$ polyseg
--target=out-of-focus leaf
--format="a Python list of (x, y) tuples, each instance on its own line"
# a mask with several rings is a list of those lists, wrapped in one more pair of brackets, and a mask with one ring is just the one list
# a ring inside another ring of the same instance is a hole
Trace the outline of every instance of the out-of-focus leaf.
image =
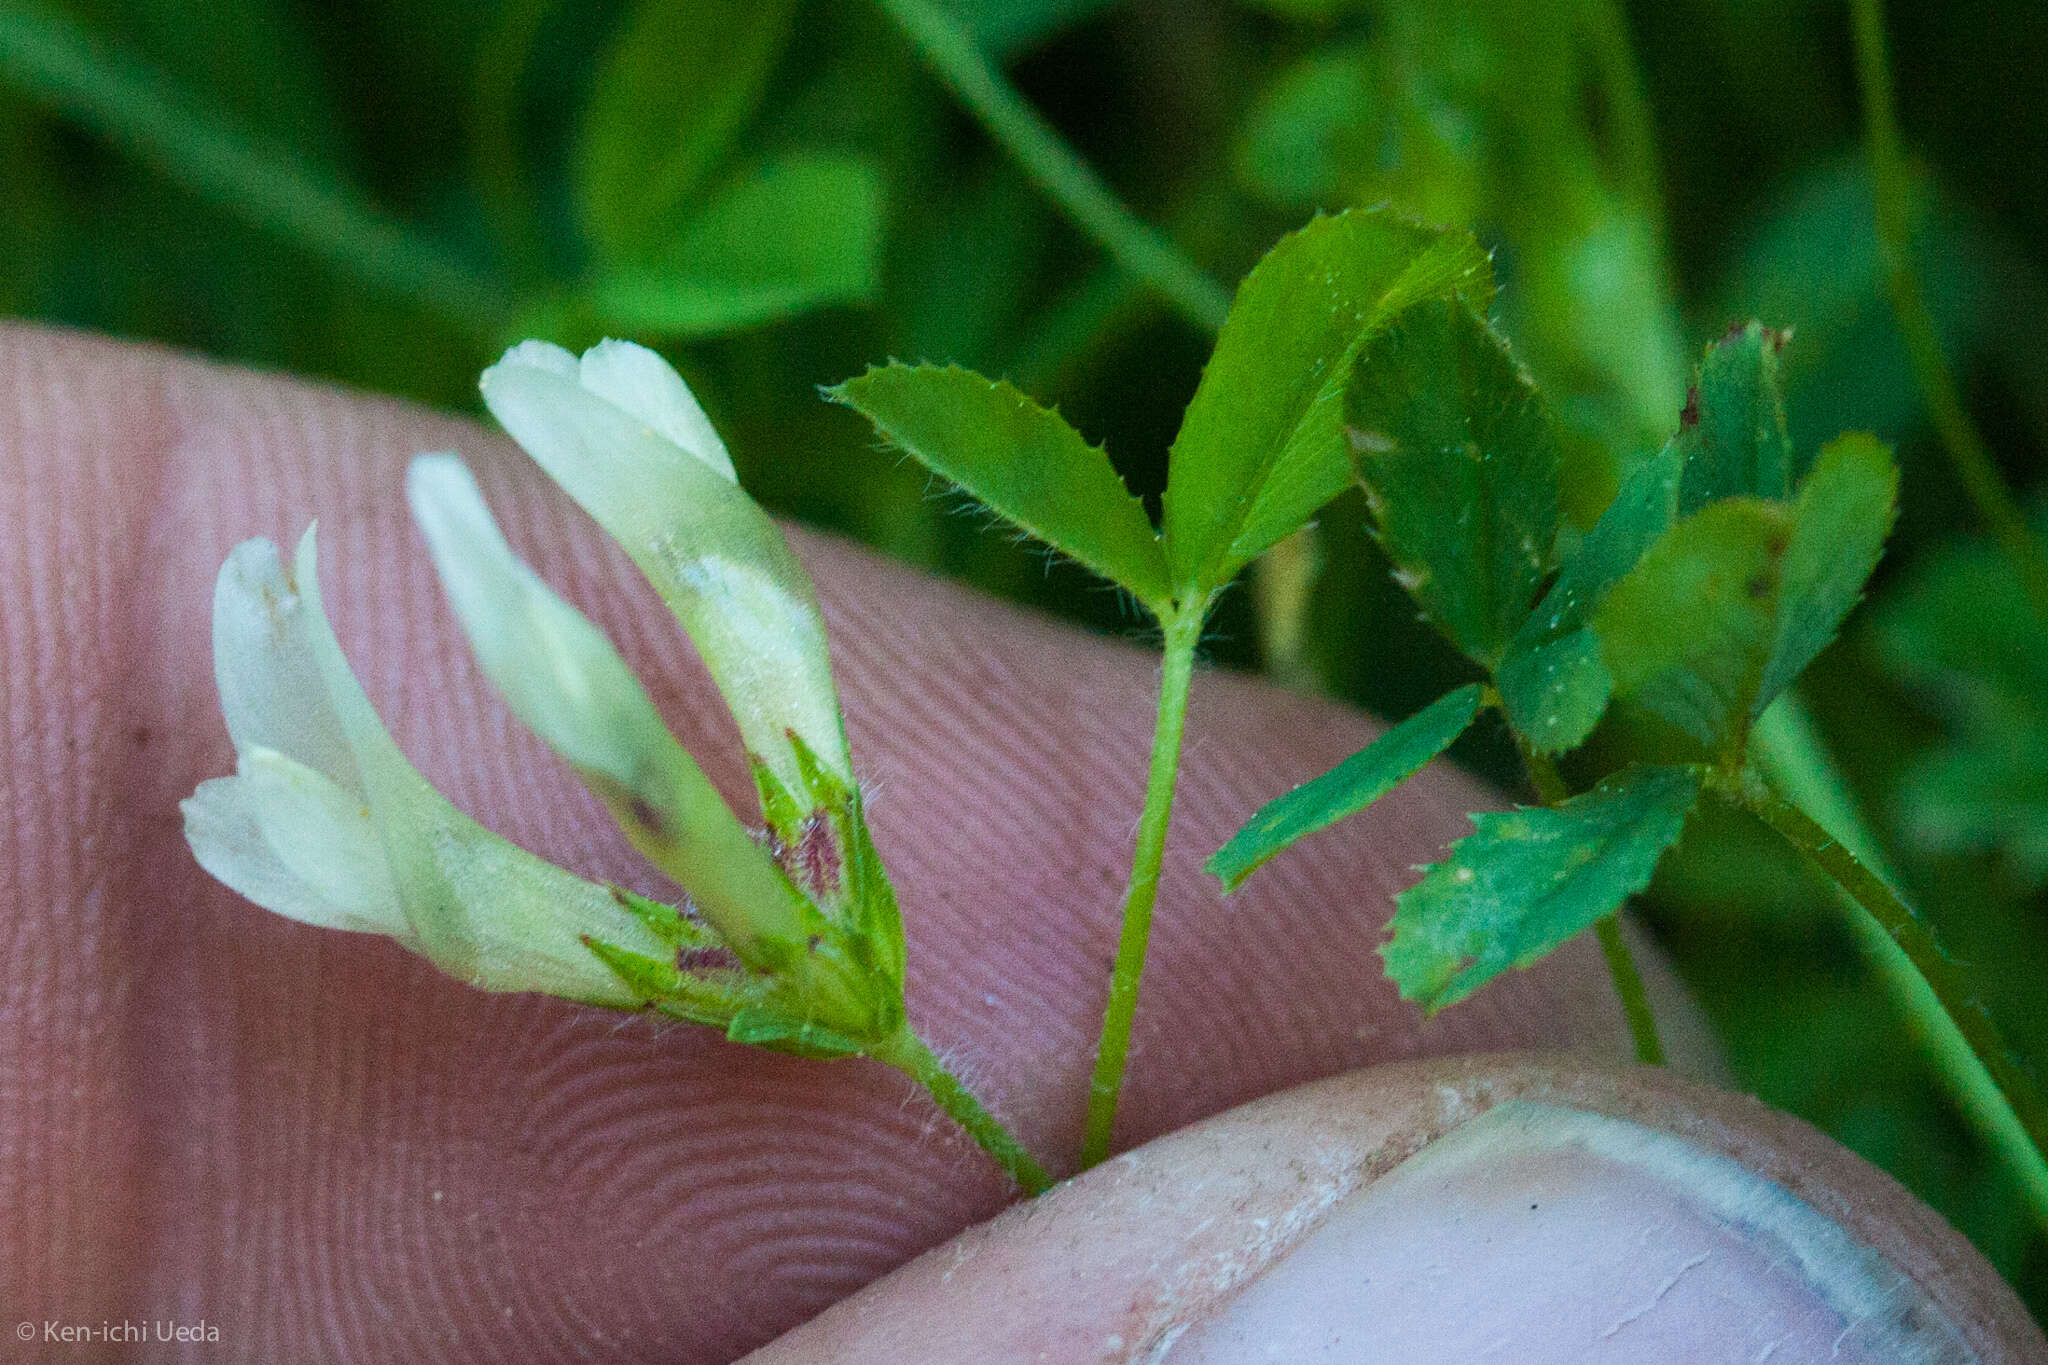
[(1297, 21), (1317, 23), (1329, 23), (1366, 8), (1370, 0), (1241, 0), (1249, 8), (1264, 10)]
[(1778, 377), (1778, 354), (1787, 337), (1752, 321), (1708, 348), (1682, 416), (1678, 443), (1684, 458), (1679, 497), (1680, 513), (1690, 513), (1720, 498), (1745, 495), (1777, 500), (1787, 497), (1795, 475), (1793, 454), (1786, 428)]
[(1612, 685), (1589, 621), (1609, 588), (1633, 567), (1653, 542), (1671, 525), (1676, 513), (1680, 456), (1675, 444), (1640, 464), (1561, 570), (1555, 584), (1511, 640), (1495, 677), (1510, 724), (1540, 753), (1560, 753), (1584, 741), (1606, 708)]
[(601, 277), (591, 290), (591, 308), (607, 325), (642, 333), (682, 337), (714, 335), (759, 325), (816, 307), (868, 300), (878, 284), (884, 194), (873, 168), (856, 156), (804, 155), (774, 163), (717, 194), (654, 266), (620, 266)]
[(1278, 853), (1303, 838), (1360, 811), (1405, 781), (1455, 741), (1470, 725), (1481, 709), (1482, 688), (1474, 683), (1453, 692), (1390, 729), (1365, 748), (1318, 777), (1300, 785), (1260, 809), (1205, 865), (1229, 892), (1237, 889), (1251, 874)]
[(789, 30), (795, 0), (702, 0), (688, 5), (666, 0), (637, 0), (602, 58), (581, 129), (578, 186), (584, 224), (593, 242), (612, 260), (633, 260), (661, 254), (695, 209), (693, 197), (755, 111)]
[(1000, 62), (1020, 54), (1060, 32), (1113, 6), (1118, 0), (945, 0), (946, 6), (970, 32), (977, 43), (989, 56)]
[(1164, 552), (1140, 501), (1130, 494), (1104, 452), (1088, 443), (1056, 413), (1039, 406), (1011, 386), (957, 367), (907, 366), (899, 363), (874, 369), (829, 391), (829, 396), (866, 416), (884, 437), (1015, 524), (1129, 591), (1160, 613), (1173, 602)]
[(291, 241), (351, 279), (403, 295), (454, 319), (488, 328), (498, 320), (503, 303), (463, 263), (358, 197), (354, 192), (307, 167), (290, 151), (253, 138), (158, 72), (100, 44), (91, 34), (56, 14), (0, 8), (0, 80), (145, 162), (174, 182), (242, 220)]
[(1393, 316), (1422, 299), (1457, 295), (1483, 309), (1492, 296), (1488, 258), (1467, 234), (1420, 227), (1388, 213), (1354, 211), (1317, 220), (1279, 242), (1243, 282), (1172, 448), (1163, 508), (1167, 557), (1178, 589), (1192, 601), (1228, 582), (1243, 565), (1297, 527), (1346, 486), (1352, 472), (1343, 408), (1358, 351)]
[(1537, 376), (1561, 430), (1563, 449), (1560, 495), (1562, 512), (1578, 527), (1590, 526), (1646, 452), (1654, 450), (1674, 429), (1674, 399), (1686, 381), (1688, 362), (1667, 277), (1668, 267), (1654, 215), (1621, 193), (1594, 191), (1565, 225), (1525, 225), (1508, 249), (1521, 248), (1523, 267), (1504, 296), (1498, 324)]
[[(1797, 343), (1781, 357), (1790, 430), (1797, 448), (1810, 449), (1847, 426), (1898, 436), (1923, 419), (1922, 402), (1892, 315), (1876, 244), (1868, 159), (1859, 152), (1821, 166), (1794, 183), (1748, 232), (1714, 291), (1710, 317), (1766, 317), (1792, 331)], [(2048, 354), (2048, 317), (2040, 274), (1937, 186), (1921, 178), (1913, 184), (1910, 254), (1932, 322), (1951, 364), (1963, 369), (2003, 336), (2034, 355)]]
[(1581, 931), (1619, 909), (1627, 897), (1646, 887), (1662, 853), (1677, 840), (1701, 787), (1696, 771), (1682, 767), (1635, 767), (1558, 806), (1474, 816), (1475, 833), (1452, 845), (1449, 856), (1399, 897), (1390, 941), (1379, 950), (1401, 995), (1432, 1013), (1464, 998), (1506, 970), (1530, 965)]
[(1486, 194), (1479, 151), (1483, 140), (1469, 115), (1442, 98), (1435, 83), (1403, 69), (1379, 39), (1356, 46), (1319, 50), (1281, 72), (1257, 99), (1237, 141), (1237, 176), (1252, 192), (1281, 208), (1303, 210), (1385, 200), (1426, 222), (1474, 221)]
[(1942, 551), (1917, 569), (1873, 611), (1874, 638), (1888, 670), (1930, 699), (1948, 721), (1940, 742), (1907, 764), (1895, 796), (1897, 825), (1905, 841), (1922, 852), (1938, 854), (1995, 853), (2010, 875), (2031, 889), (2048, 883), (2048, 638), (2006, 553), (1986, 539)]
[(1472, 659), (1491, 669), (1528, 615), (1544, 576), (1552, 566), (1558, 523), (1556, 494), (1559, 456), (1549, 419), (1533, 386), (1485, 323), (1461, 303), (1438, 299), (1416, 304), (1393, 319), (1359, 354), (1348, 409), (1350, 439), (1379, 534), (1401, 582), (1436, 627)]
[(1344, 203), (1346, 189), (1361, 180), (1361, 169), (1377, 165), (1382, 138), (1373, 87), (1376, 66), (1373, 48), (1361, 47), (1333, 53), (1319, 52), (1283, 72), (1260, 96), (1240, 137), (1236, 158), (1238, 174), (1245, 185), (1274, 204), (1293, 209), (1326, 208)]
[(1382, 203), (1426, 221), (1476, 224), (1502, 250), (1505, 288), (1498, 323), (1539, 379), (1563, 436), (1562, 510), (1574, 526), (1589, 527), (1643, 452), (1663, 439), (1687, 366), (1643, 129), (1629, 108), (1615, 106), (1617, 36), (1609, 6), (1528, 7), (1487, 0), (1381, 0), (1372, 4), (1369, 36), (1356, 43), (1323, 45), (1279, 73), (1252, 103), (1236, 145), (1239, 179), (1256, 195), (1289, 209)]

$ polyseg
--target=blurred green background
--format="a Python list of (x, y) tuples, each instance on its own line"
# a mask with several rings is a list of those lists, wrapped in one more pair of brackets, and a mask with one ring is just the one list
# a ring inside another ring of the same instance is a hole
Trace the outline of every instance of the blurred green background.
[[(995, 533), (813, 390), (887, 357), (955, 361), (1014, 380), (1104, 443), (1139, 492), (1162, 485), (1164, 452), (1211, 341), (1202, 322), (1120, 268), (941, 82), (902, 24), (929, 9), (969, 54), (982, 53), (1134, 210), (1226, 286), (1311, 211), (1387, 200), (1423, 218), (1472, 226), (1498, 251), (1501, 324), (1545, 388), (1584, 467), (1609, 468), (1669, 435), (1701, 343), (1749, 315), (1796, 331), (1785, 357), (1791, 430), (1802, 451), (1850, 426), (1899, 442), (1905, 512), (1871, 600), (1808, 677), (1804, 700), (1902, 881), (1984, 982), (1987, 1001), (2026, 1057), (2047, 1049), (2048, 644), (2004, 562), (1985, 546), (1924, 412), (1884, 294), (1845, 5), (1808, 0), (1521, 4), (1506, 0), (669, 0), (665, 3), (221, 0), (5, 0), (0, 18), (0, 314), (61, 322), (476, 410), (475, 376), (510, 339), (537, 333), (574, 346), (621, 334), (661, 347), (695, 385), (754, 491), (779, 510), (1104, 632), (1137, 633), (1135, 614), (1084, 573)], [(1738, 816), (1702, 813), (1643, 908), (1720, 1024), (1739, 1082), (1889, 1168), (1972, 1237), (2042, 1312), (2048, 1309), (2048, 1242), (1937, 1083), (1811, 878)], [(2037, 3), (1895, 0), (1888, 8), (1905, 141), (1914, 158), (1913, 253), (1943, 345), (1996, 457), (2032, 507), (2048, 449), (2048, 26)], [(1400, 716), (1465, 676), (1388, 582), (1355, 494), (1326, 512), (1305, 615), (1290, 608), (1283, 573), (1226, 599), (1210, 655)], [(1512, 784), (1512, 752), (1483, 734), (1459, 749), (1466, 763)]]

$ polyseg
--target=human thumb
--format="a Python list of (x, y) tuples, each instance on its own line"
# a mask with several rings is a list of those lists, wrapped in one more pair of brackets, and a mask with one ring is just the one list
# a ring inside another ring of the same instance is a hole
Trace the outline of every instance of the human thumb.
[(748, 1358), (754, 1362), (1160, 1362), (1164, 1365), (1236, 1365), (1240, 1362), (1773, 1362), (2012, 1362), (2048, 1359), (2048, 1344), (2011, 1290), (1959, 1235), (1887, 1176), (1796, 1119), (1651, 1069), (1610, 1070), (1572, 1059), (1521, 1055), (1451, 1059), (1373, 1068), (1279, 1094), (1190, 1127), (1110, 1162), (941, 1246)]

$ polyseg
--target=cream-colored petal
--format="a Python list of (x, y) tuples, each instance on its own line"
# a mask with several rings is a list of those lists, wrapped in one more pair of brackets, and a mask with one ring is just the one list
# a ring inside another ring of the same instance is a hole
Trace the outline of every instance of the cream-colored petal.
[(303, 621), (304, 604), (272, 541), (253, 538), (234, 547), (218, 573), (213, 602), (213, 647), (216, 679), (227, 729), (238, 753), (263, 746), (278, 751), (321, 773), (348, 790), (360, 792), (354, 757), (318, 666), (309, 647)]
[(284, 867), (363, 926), (405, 938), (411, 935), (371, 813), (362, 798), (276, 750), (258, 747), (242, 753), (237, 771), (254, 811), (257, 827)]
[(345, 659), (324, 612), (318, 579), (315, 531), (309, 528), (298, 548), (295, 573), (307, 642), (356, 758), (368, 804), (386, 852), (401, 904), (419, 949), (447, 973), (482, 989), (507, 991), (537, 991), (600, 1003), (631, 1004), (635, 997), (582, 944), (586, 935), (653, 956), (664, 951), (658, 941), (602, 888), (510, 844), (458, 811), (413, 768), (386, 731)]
[(736, 484), (737, 476), (728, 451), (686, 383), (657, 353), (628, 341), (605, 340), (584, 353), (579, 366), (579, 380), (586, 389), (644, 422), (658, 433)]
[(750, 963), (764, 966), (792, 959), (805, 939), (797, 907), (786, 880), (661, 720), (645, 691), (604, 635), (517, 559), (499, 530), (466, 468), (451, 454), (417, 457), (408, 474), (408, 495), (450, 599), (481, 665), (517, 715), (571, 763), (612, 809), (638, 848), (690, 892), (707, 920)]
[(212, 877), (258, 905), (291, 919), (320, 927), (409, 937), (409, 928), (395, 900), (368, 908), (358, 898), (332, 899), (327, 888), (311, 882), (287, 864), (263, 829), (260, 795), (244, 776), (207, 780), (181, 803), (185, 837), (198, 863)]
[[(786, 732), (794, 730), (828, 767), (850, 782), (851, 769), (829, 666), (824, 629), (810, 582), (773, 523), (737, 486), (640, 419), (554, 369), (528, 362), (517, 347), (482, 377), (485, 402), (508, 431), (627, 551), (668, 603), (691, 636), (738, 722), (745, 744), (791, 789), (803, 786)], [(758, 661), (764, 649), (776, 660), (772, 675)]]

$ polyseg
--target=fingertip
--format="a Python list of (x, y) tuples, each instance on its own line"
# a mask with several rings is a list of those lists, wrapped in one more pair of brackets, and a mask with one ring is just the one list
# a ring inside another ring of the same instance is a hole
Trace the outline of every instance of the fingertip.
[(956, 1239), (763, 1350), (754, 1361), (1163, 1361), (1166, 1365), (1410, 1361), (1817, 1361), (1998, 1362), (2042, 1359), (2048, 1345), (2011, 1290), (1963, 1239), (1892, 1180), (1805, 1125), (1753, 1102), (1646, 1069), (1610, 1070), (1560, 1058), (1498, 1056), (1386, 1067), (1337, 1078), (1248, 1105), (1131, 1153)]

